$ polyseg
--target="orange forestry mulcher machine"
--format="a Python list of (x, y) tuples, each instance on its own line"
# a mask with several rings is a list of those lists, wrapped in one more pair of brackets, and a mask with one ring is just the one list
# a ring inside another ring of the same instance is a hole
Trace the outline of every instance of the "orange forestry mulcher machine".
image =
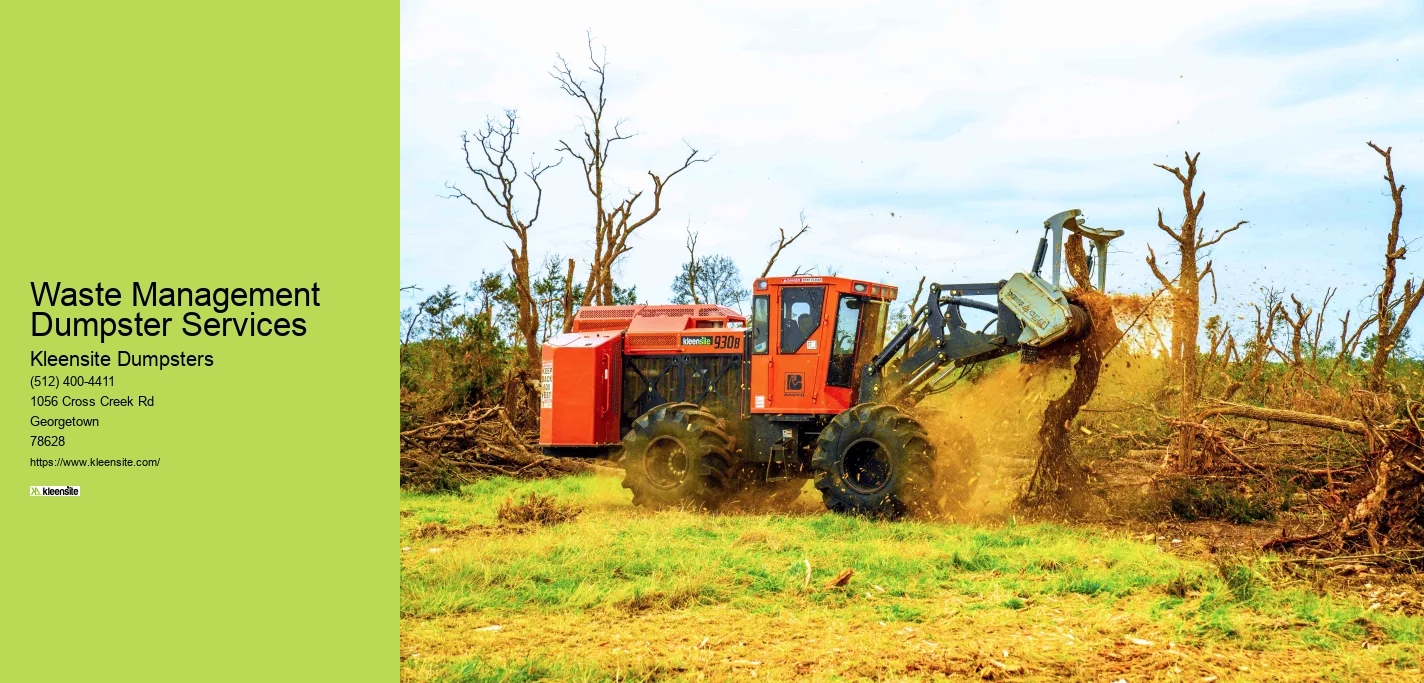
[[(897, 297), (896, 287), (852, 278), (812, 276), (762, 278), (753, 283), (750, 321), (733, 309), (715, 305), (650, 305), (584, 307), (575, 317), (572, 332), (548, 341), (543, 348), (540, 442), (548, 456), (620, 457), (635, 504), (717, 506), (739, 489), (756, 487), (774, 499), (795, 497), (809, 477), (830, 509), (842, 512), (894, 517), (931, 498), (934, 450), (922, 426), (901, 408), (962, 378), (973, 364), (1021, 350), (1030, 361), (1037, 349), (1085, 335), (1088, 318), (1057, 286), (1063, 229), (1102, 243), (1097, 258), (1106, 258), (1106, 241), (1119, 234), (1084, 227), (1076, 210), (1049, 219), (1032, 270), (995, 283), (930, 285), (926, 301), (889, 342), (885, 338), (890, 303)], [(1053, 283), (1040, 278), (1050, 228), (1055, 238)], [(964, 315), (971, 310), (988, 319), (981, 329), (970, 330)]]

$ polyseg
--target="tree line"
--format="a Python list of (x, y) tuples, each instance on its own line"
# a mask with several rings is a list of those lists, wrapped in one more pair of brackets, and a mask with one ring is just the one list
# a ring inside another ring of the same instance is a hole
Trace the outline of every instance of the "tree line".
[[(558, 333), (570, 331), (574, 315), (583, 306), (637, 303), (638, 292), (619, 283), (616, 268), (633, 249), (630, 238), (662, 214), (666, 186), (714, 157), (689, 144), (665, 170), (648, 170), (642, 187), (620, 188), (609, 182), (621, 144), (634, 136), (623, 119), (612, 117), (608, 96), (609, 68), (605, 52), (597, 53), (590, 35), (585, 64), (577, 68), (558, 54), (550, 71), (551, 83), (570, 99), (580, 124), (578, 137), (558, 141), (552, 162), (520, 161), (518, 112), (511, 109), (458, 136), (466, 176), (446, 183), (448, 198), (468, 204), (477, 222), (505, 236), (510, 265), (496, 272), (482, 272), (463, 292), (447, 286), (401, 312), (403, 402), (429, 389), (442, 397), (425, 408), (435, 413), (484, 400), (509, 400), (509, 391), (533, 395), (542, 344)], [(1335, 289), (1326, 289), (1318, 306), (1307, 305), (1307, 297), (1274, 289), (1263, 290), (1253, 322), (1238, 330), (1217, 316), (1201, 319), (1202, 298), (1208, 284), (1214, 301), (1216, 288), (1211, 251), (1238, 230), (1249, 229), (1247, 220), (1214, 227), (1201, 224), (1207, 194), (1200, 188), (1199, 155), (1185, 154), (1181, 165), (1156, 165), (1171, 176), (1181, 197), (1181, 217), (1171, 220), (1159, 209), (1154, 223), (1168, 241), (1162, 259), (1151, 245), (1145, 261), (1161, 287), (1150, 296), (1166, 314), (1161, 321), (1147, 315), (1142, 325), (1164, 324), (1159, 355), (1169, 361), (1177, 414), (1172, 459), (1184, 470), (1199, 471), (1210, 463), (1203, 439), (1209, 435), (1187, 417), (1199, 414), (1206, 403), (1255, 396), (1272, 375), (1287, 371), (1295, 385), (1345, 391), (1339, 383), (1349, 380), (1374, 393), (1396, 391), (1390, 377), (1409, 340), (1408, 324), (1424, 295), (1419, 283), (1398, 273), (1409, 246), (1399, 235), (1405, 187), (1395, 179), (1391, 148), (1368, 144), (1380, 157), (1394, 210), (1385, 241), (1382, 278), (1366, 316), (1326, 318)], [(534, 257), (529, 244), (544, 202), (544, 177), (566, 162), (578, 168), (586, 194), (591, 251), (580, 258), (557, 253)], [(698, 234), (688, 223), (685, 244), (687, 257), (670, 285), (672, 303), (725, 305), (740, 310), (750, 297), (749, 282), (728, 255), (699, 253)], [(761, 277), (769, 277), (780, 256), (811, 229), (803, 212), (795, 230), (779, 228)], [(904, 324), (920, 301), (924, 281), (892, 316), (891, 326)], [(817, 272), (797, 266), (792, 274)]]

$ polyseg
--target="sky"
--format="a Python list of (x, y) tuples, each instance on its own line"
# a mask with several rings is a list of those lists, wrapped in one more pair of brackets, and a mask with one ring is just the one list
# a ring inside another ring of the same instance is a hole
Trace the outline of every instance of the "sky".
[[(1196, 188), (1207, 193), (1201, 224), (1209, 232), (1250, 221), (1211, 250), (1220, 300), (1204, 308), (1242, 329), (1263, 286), (1282, 289), (1314, 307), (1335, 286), (1330, 327), (1345, 309), (1365, 310), (1379, 281), (1391, 212), (1382, 160), (1365, 142), (1393, 147), (1395, 175), (1407, 187), (1402, 237), (1412, 242), (1424, 232), (1424, 2), (1228, 2), (1094, 4), (955, 2), (490, 3), (435, 1), (401, 3), (401, 272), (404, 306), (447, 284), (463, 290), (482, 272), (508, 268), (513, 233), (484, 221), (466, 202), (445, 198), (447, 182), (475, 189), (460, 150), (460, 135), (511, 108), (520, 114), (515, 159), (553, 164), (561, 140), (579, 141), (581, 104), (560, 91), (550, 71), (561, 54), (578, 70), (588, 65), (587, 34), (608, 64), (608, 113), (637, 135), (613, 148), (608, 175), (613, 200), (649, 187), (648, 170), (664, 175), (680, 164), (690, 145), (713, 157), (670, 181), (660, 215), (635, 233), (616, 277), (648, 303), (666, 302), (685, 256), (685, 228), (699, 231), (698, 251), (733, 258), (748, 282), (763, 270), (780, 228), (794, 229), (803, 211), (811, 231), (781, 255), (773, 275), (811, 266), (914, 290), (920, 276), (939, 283), (994, 281), (1028, 268), (1045, 218), (1067, 208), (1081, 209), (1092, 227), (1125, 230), (1109, 257), (1109, 289), (1150, 293), (1157, 282), (1143, 261), (1149, 244), (1172, 273), (1171, 240), (1155, 226), (1158, 208), (1175, 228), (1184, 212), (1180, 184), (1153, 163), (1184, 167), (1183, 152), (1201, 153)], [(542, 212), (530, 235), (531, 261), (553, 253), (578, 260), (580, 281), (592, 252), (594, 206), (572, 159), (545, 174)], [(1404, 273), (1424, 277), (1424, 255), (1402, 261)], [(532, 191), (516, 201), (532, 214)]]

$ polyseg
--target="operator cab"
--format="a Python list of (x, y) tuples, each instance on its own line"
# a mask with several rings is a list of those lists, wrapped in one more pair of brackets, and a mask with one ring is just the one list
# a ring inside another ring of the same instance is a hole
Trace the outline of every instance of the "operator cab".
[(754, 284), (750, 337), (752, 413), (807, 414), (835, 414), (851, 406), (859, 392), (861, 370), (883, 346), (889, 304), (898, 294), (896, 287), (848, 278), (825, 276), (795, 276), (757, 279)]

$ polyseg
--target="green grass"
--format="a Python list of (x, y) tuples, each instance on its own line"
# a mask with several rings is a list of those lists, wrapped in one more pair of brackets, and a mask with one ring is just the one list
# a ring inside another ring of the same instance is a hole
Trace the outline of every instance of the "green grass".
[[(551, 611), (614, 607), (633, 609), (724, 603), (745, 607), (798, 606), (808, 602), (841, 608), (859, 600), (851, 590), (803, 592), (807, 559), (813, 568), (812, 586), (818, 586), (845, 567), (857, 571), (857, 585), (880, 586), (886, 596), (921, 599), (949, 590), (966, 595), (1000, 592), (1104, 594), (1118, 596), (1167, 584), (1183, 571), (1208, 576), (1211, 566), (1183, 568), (1180, 562), (1155, 548), (1121, 538), (1102, 538), (1088, 531), (1055, 525), (1007, 526), (988, 531), (970, 526), (877, 521), (826, 514), (807, 516), (715, 516), (686, 512), (646, 513), (628, 508), (621, 516), (599, 515), (535, 533), (495, 533), (437, 554), (418, 554), (405, 565), (402, 580), (402, 615), (428, 618), (462, 611), (502, 609)], [(464, 496), (406, 496), (405, 503), (419, 522), (435, 521), (454, 526), (494, 525), (493, 511), (504, 497), (532, 490), (593, 508), (617, 494), (609, 480), (572, 478), (524, 484), (489, 480), (468, 488)]]
[[(1283, 579), (1272, 557), (1214, 563), (1184, 558), (1123, 536), (1052, 524), (977, 526), (914, 522), (887, 522), (825, 514), (773, 515), (719, 515), (682, 511), (651, 512), (631, 507), (616, 479), (572, 477), (533, 481), (489, 479), (465, 487), (461, 495), (402, 494), (400, 606), (404, 628), (470, 614), (491, 622), (531, 616), (544, 620), (603, 618), (614, 622), (651, 614), (725, 614), (724, 610), (771, 619), (800, 614), (868, 624), (912, 626), (943, 623), (962, 611), (997, 625), (1042, 628), (1043, 603), (1082, 615), (1129, 613), (1136, 628), (1149, 628), (1184, 645), (1282, 652), (1298, 649), (1351, 654), (1350, 667), (1363, 655), (1371, 666), (1418, 667), (1424, 621), (1415, 616), (1382, 614), (1353, 599), (1328, 597)], [(547, 654), (505, 659), (455, 657), (445, 669), (411, 668), (447, 680), (602, 679), (599, 667)], [(520, 498), (531, 490), (583, 508), (582, 515), (568, 522), (540, 528), (499, 525), (494, 512), (505, 498)], [(825, 582), (847, 567), (856, 571), (847, 588), (824, 588)], [(433, 521), (450, 531), (413, 539), (412, 532)], [(1118, 627), (1093, 622), (1104, 634)], [(662, 675), (648, 662), (647, 677)], [(1374, 650), (1359, 649), (1368, 638)]]

